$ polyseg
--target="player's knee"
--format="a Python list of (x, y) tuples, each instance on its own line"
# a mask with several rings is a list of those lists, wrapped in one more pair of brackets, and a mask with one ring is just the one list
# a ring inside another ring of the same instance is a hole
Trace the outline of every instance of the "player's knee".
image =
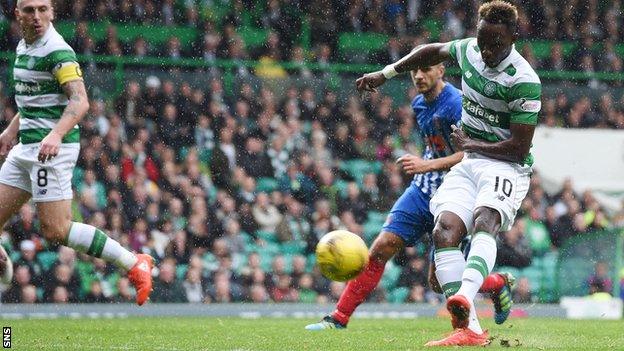
[(462, 235), (462, 224), (444, 217), (445, 216), (441, 216), (437, 221), (433, 231), (433, 235), (435, 247), (437, 248), (458, 247), (461, 241)]
[(65, 221), (61, 221), (41, 220), (41, 229), (43, 236), (44, 234), (45, 239), (55, 244), (59, 244), (64, 243), (67, 236), (72, 222)]
[(496, 236), (501, 225), (501, 218), (500, 213), (496, 210), (491, 208), (485, 207), (480, 207), (475, 211), (474, 228), (474, 233), (481, 232), (486, 232)]
[(371, 258), (377, 261), (382, 262), (386, 262), (392, 258), (402, 247), (401, 239), (392, 234), (388, 234), (382, 231), (382, 234), (378, 236), (371, 246), (369, 254)]

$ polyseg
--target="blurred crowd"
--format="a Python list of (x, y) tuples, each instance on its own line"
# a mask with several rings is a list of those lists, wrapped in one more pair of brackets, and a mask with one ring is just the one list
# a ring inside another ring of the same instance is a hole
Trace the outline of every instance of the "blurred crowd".
[[(313, 250), (320, 236), (340, 227), (363, 236), (369, 244), (381, 227), (384, 215), (411, 180), (394, 161), (403, 153), (419, 154), (422, 149), (409, 103), (417, 92), (411, 88), (403, 98), (376, 93), (363, 100), (354, 95), (342, 101), (334, 91), (291, 86), (281, 97), (265, 87), (242, 83), (232, 92), (225, 92), (221, 80), (214, 78), (206, 89), (149, 76), (145, 81), (129, 81), (123, 94), (113, 101), (92, 100), (87, 117), (81, 123), (81, 154), (73, 179), (75, 187), (74, 217), (104, 230), (111, 237), (135, 251), (153, 254), (158, 264), (153, 302), (227, 302), (231, 301), (320, 302), (336, 301), (345, 285), (324, 279), (315, 268)], [(133, 292), (126, 278), (110, 264), (77, 255), (72, 249), (52, 247), (42, 238), (32, 204), (26, 204), (4, 229), (2, 239), (15, 260), (15, 281), (2, 295), (3, 302), (76, 302), (131, 301)], [(568, 181), (559, 193), (551, 196), (543, 190), (540, 175), (536, 173), (513, 229), (499, 236), (498, 265), (522, 268), (531, 265), (532, 258), (555, 252), (570, 237), (591, 235), (595, 231), (624, 225), (624, 209), (614, 216), (608, 216), (590, 192), (576, 194)], [(441, 298), (429, 290), (426, 283), (428, 241), (402, 252), (388, 270), (391, 274), (370, 299), (387, 302), (399, 288), (407, 294), (398, 300), (437, 303)], [(3, 95), (3, 127), (14, 114), (11, 101)], [(526, 283), (530, 301), (532, 290)]]
[[(471, 0), (434, 0), (430, 1), (414, 0), (316, 0), (312, 1), (290, 0), (279, 0), (261, 1), (257, 0), (207, 1), (144, 0), (132, 2), (109, 0), (80, 0), (76, 1), (58, 0), (55, 4), (57, 19), (78, 21), (107, 21), (116, 23), (173, 26), (187, 26), (196, 27), (207, 21), (215, 21), (219, 24), (245, 25), (277, 30), (280, 34), (299, 30), (303, 18), (309, 20), (317, 33), (313, 36), (319, 41), (333, 40), (338, 32), (374, 32), (401, 36), (427, 30), (427, 21), (432, 20), (451, 36), (458, 37), (474, 34), (479, 7), (483, 1)], [(575, 41), (585, 37), (591, 37), (597, 40), (621, 41), (624, 34), (621, 21), (622, 2), (618, 0), (561, 0), (555, 1), (535, 0), (513, 1), (519, 9), (520, 38), (536, 38), (552, 40)], [(14, 2), (3, 3), (0, 15), (4, 18), (12, 18)]]
[[(173, 58), (188, 57), (202, 58), (210, 62), (218, 58), (237, 60), (245, 59), (320, 63), (335, 62), (366, 62), (380, 64), (393, 62), (408, 52), (416, 45), (437, 40), (443, 41), (475, 35), (477, 12), (480, 0), (353, 0), (349, 1), (327, 0), (304, 1), (296, 0), (175, 1), (167, 0), (116, 1), (112, 0), (72, 1), (59, 0), (55, 2), (57, 19), (78, 22), (71, 45), (78, 53), (141, 57), (156, 56)], [(518, 1), (520, 25), (519, 30), (520, 39), (543, 40), (554, 41), (548, 57), (536, 58), (530, 45), (517, 47), (535, 68), (555, 71), (572, 70), (587, 72), (622, 72), (623, 64), (617, 44), (623, 42), (622, 1), (572, 0), (551, 1), (539, 0)], [(187, 27), (197, 29), (199, 34), (193, 43), (188, 43), (173, 34), (164, 44), (156, 45), (139, 36), (131, 42), (124, 42), (119, 39), (116, 26), (131, 24)], [(364, 57), (341, 52), (337, 49), (339, 36), (343, 32), (382, 33), (391, 36), (385, 48)], [(13, 18), (12, 9), (5, 5), (1, 12), (10, 23), (7, 33), (0, 41), (0, 49), (13, 50), (19, 39), (19, 27)], [(255, 47), (247, 46), (237, 31), (243, 27), (269, 30), (265, 42)], [(101, 41), (94, 40), (87, 28), (90, 22), (111, 23)], [(303, 22), (309, 23), (310, 50), (303, 50), (302, 27)], [(590, 86), (597, 88), (606, 85), (598, 81), (589, 81)], [(566, 50), (566, 43), (576, 44), (572, 50)], [(621, 86), (621, 81), (611, 81), (610, 85)]]
[[(111, 101), (92, 99), (88, 116), (81, 124), (82, 152), (74, 177), (75, 193), (74, 216), (97, 227), (132, 250), (152, 254), (158, 262), (153, 302), (332, 302), (338, 299), (345, 284), (325, 280), (315, 267), (314, 248), (320, 236), (334, 229), (345, 229), (363, 236), (369, 244), (383, 222), (383, 216), (411, 181), (393, 161), (405, 153), (419, 154), (422, 149), (409, 102), (417, 93), (412, 87), (403, 98), (374, 93), (365, 100), (356, 95), (345, 97), (335, 91), (293, 86), (280, 95), (270, 88), (246, 83), (245, 76), (308, 77), (326, 73), (310, 71), (304, 63), (353, 62), (353, 57), (340, 57), (337, 46), (340, 32), (383, 33), (391, 36), (385, 48), (366, 57), (363, 62), (382, 64), (397, 60), (417, 44), (474, 35), (478, 0), (401, 0), (305, 1), (292, 0), (176, 1), (171, 0), (111, 1), (55, 1), (57, 19), (77, 22), (70, 44), (78, 54), (176, 58), (192, 57), (211, 62), (222, 59), (268, 62), (292, 61), (300, 67), (289, 71), (273, 66), (251, 68), (239, 63), (234, 71), (242, 83), (229, 92), (217, 77), (205, 87), (150, 76), (143, 81), (128, 81), (123, 94)], [(132, 302), (134, 293), (126, 278), (110, 264), (75, 253), (72, 249), (50, 246), (41, 236), (32, 204), (26, 204), (4, 229), (1, 240), (15, 260), (14, 282), (1, 293), (1, 302)], [(537, 69), (622, 72), (622, 60), (616, 49), (623, 37), (621, 1), (572, 0), (560, 1), (520, 1), (520, 39), (556, 40), (546, 59), (536, 59), (531, 46), (517, 47)], [(590, 192), (576, 194), (568, 181), (557, 194), (549, 195), (543, 190), (540, 175), (536, 173), (513, 229), (500, 235), (497, 265), (521, 269), (532, 266), (533, 259), (556, 253), (569, 238), (587, 236), (600, 230), (624, 226), (624, 209), (609, 217)], [(540, 124), (573, 128), (624, 128), (624, 98), (610, 89), (595, 100), (558, 93), (544, 96)], [(399, 254), (370, 300), (440, 303), (440, 297), (427, 287), (428, 240)], [(116, 27), (125, 24), (181, 26), (199, 29), (196, 41), (188, 43), (173, 35), (159, 46), (138, 35), (131, 43), (120, 40)], [(0, 15), (9, 21), (7, 33), (0, 40), (0, 50), (13, 50), (21, 36), (9, 5), (2, 1)], [(589, 292), (611, 291), (614, 282), (605, 278), (610, 267), (599, 266), (587, 282)], [(4, 128), (17, 110), (6, 88), (0, 85), (0, 128)], [(265, 43), (248, 48), (238, 31), (247, 26), (268, 30)], [(538, 299), (530, 278), (520, 278), (514, 297), (522, 303)], [(94, 41), (89, 32), (89, 22), (109, 22), (104, 40)], [(311, 51), (304, 50), (301, 40), (303, 18), (310, 24)], [(621, 82), (589, 81), (589, 88), (619, 87)], [(571, 53), (564, 54), (566, 41), (577, 44)]]

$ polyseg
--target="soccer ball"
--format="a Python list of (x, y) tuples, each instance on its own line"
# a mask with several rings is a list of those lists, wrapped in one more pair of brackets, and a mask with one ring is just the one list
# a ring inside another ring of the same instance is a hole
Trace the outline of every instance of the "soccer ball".
[(317, 244), (316, 251), (317, 264), (322, 274), (331, 280), (343, 282), (354, 278), (361, 273), (368, 262), (368, 248), (362, 239), (357, 235), (345, 230), (338, 230), (325, 234)]

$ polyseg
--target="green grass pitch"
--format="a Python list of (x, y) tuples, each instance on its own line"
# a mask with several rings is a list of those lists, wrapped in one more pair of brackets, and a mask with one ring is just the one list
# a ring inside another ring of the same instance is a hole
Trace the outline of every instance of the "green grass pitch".
[[(21, 350), (248, 350), (422, 350), (424, 342), (441, 336), (449, 331), (449, 321), (443, 318), (389, 319), (353, 319), (347, 330), (338, 331), (310, 332), (303, 329), (306, 324), (315, 320), (276, 318), (248, 319), (232, 318), (128, 318), (124, 319), (55, 319), (3, 320), (3, 326), (12, 326), (12, 349)], [(494, 338), (488, 349), (546, 350), (550, 349), (569, 350), (624, 350), (624, 321), (579, 321), (531, 318), (511, 320), (502, 326), (497, 326), (490, 320), (482, 322)]]

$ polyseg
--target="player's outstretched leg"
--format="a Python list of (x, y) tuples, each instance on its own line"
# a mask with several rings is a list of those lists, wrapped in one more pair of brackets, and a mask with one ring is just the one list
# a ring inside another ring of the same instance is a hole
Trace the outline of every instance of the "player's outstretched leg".
[[(495, 311), (494, 319), (497, 324), (503, 324), (507, 319), (510, 313), (513, 302), (511, 294), (511, 289), (515, 282), (515, 278), (510, 272), (498, 272), (496, 273), (492, 273), (485, 278), (484, 282), (479, 290), (479, 293), (488, 294), (491, 298), (493, 302)], [(435, 292), (442, 294), (443, 292), (435, 274), (435, 262), (431, 262), (429, 268), (428, 278), (431, 289)]]
[(383, 274), (386, 262), (405, 246), (402, 238), (389, 232), (382, 232), (376, 239), (371, 247), (369, 261), (363, 272), (354, 280), (349, 281), (338, 302), (336, 310), (330, 315), (324, 317), (320, 322), (308, 325), (304, 328), (307, 330), (316, 330), (345, 329), (351, 316), (355, 310), (368, 296), (375, 288), (378, 284)]
[(473, 302), (485, 279), (491, 271), (494, 265), (496, 257), (496, 242), (494, 238), (500, 227), (500, 216), (496, 210), (486, 207), (478, 207), (475, 211), (474, 229), (475, 233), (471, 243), (471, 247), (462, 277), (461, 286), (455, 295), (447, 299), (447, 309), (451, 315), (455, 332), (446, 338), (428, 343), (427, 346), (469, 346), (484, 345), (487, 341), (488, 332), (481, 330)]
[(153, 266), (153, 258), (145, 254), (134, 254), (123, 247), (116, 241), (110, 238), (100, 230), (93, 226), (83, 223), (71, 222), (71, 200), (64, 200), (52, 202), (37, 202), (37, 209), (41, 222), (41, 229), (46, 239), (72, 248), (79, 252), (111, 262), (127, 271), (130, 282), (134, 285), (136, 292), (136, 301), (138, 305), (142, 305), (147, 301), (152, 290), (152, 278), (151, 273)]

